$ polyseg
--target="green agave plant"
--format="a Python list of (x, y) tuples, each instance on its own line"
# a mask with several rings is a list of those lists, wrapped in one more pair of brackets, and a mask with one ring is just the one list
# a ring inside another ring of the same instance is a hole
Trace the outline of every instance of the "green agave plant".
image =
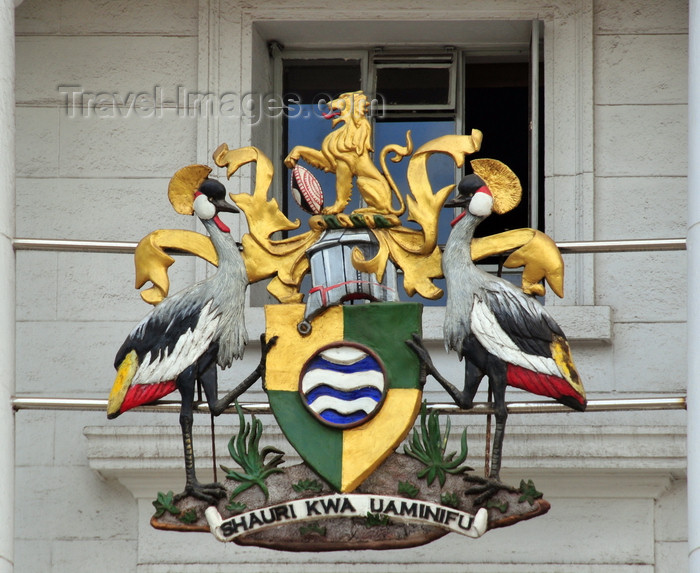
[(440, 497), (441, 503), (443, 505), (454, 508), (459, 508), (459, 499), (458, 495), (452, 492), (446, 492), (442, 493)]
[(327, 531), (326, 527), (322, 527), (318, 522), (314, 522), (305, 526), (301, 526), (299, 529), (301, 535), (316, 534), (323, 536), (325, 536)]
[[(259, 444), (263, 431), (263, 423), (251, 414), (251, 423), (245, 423), (242, 411), (236, 401), (236, 407), (239, 418), (239, 430), (238, 435), (231, 438), (228, 445), (228, 449), (231, 456), (240, 466), (243, 471), (239, 471), (220, 465), (226, 473), (227, 478), (240, 482), (239, 486), (233, 491), (230, 497), (231, 500), (244, 491), (257, 485), (265, 495), (265, 499), (269, 499), (269, 492), (265, 482), (271, 474), (284, 472), (278, 467), (283, 461), (284, 453), (276, 448), (269, 446), (259, 450)], [(272, 454), (272, 458), (266, 462), (266, 458)]]
[(422, 462), (427, 467), (418, 473), (418, 478), (425, 478), (430, 486), (437, 477), (441, 487), (445, 484), (447, 474), (459, 474), (472, 469), (461, 465), (465, 460), (468, 452), (467, 444), (466, 429), (462, 432), (461, 441), (461, 452), (455, 460), (456, 451), (446, 455), (445, 454), (451, 427), (449, 416), (447, 417), (444, 437), (441, 432), (438, 412), (431, 412), (428, 416), (426, 402), (424, 401), (421, 407), (420, 418), (420, 434), (414, 428), (410, 443), (404, 446), (404, 453)]
[(185, 524), (192, 524), (196, 522), (198, 518), (196, 511), (193, 508), (178, 516), (178, 520)]

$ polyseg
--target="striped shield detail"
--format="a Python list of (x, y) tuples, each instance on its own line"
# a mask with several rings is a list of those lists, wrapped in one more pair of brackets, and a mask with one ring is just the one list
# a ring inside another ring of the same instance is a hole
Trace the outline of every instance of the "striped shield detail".
[(304, 305), (275, 305), (266, 307), (267, 337), (278, 336), (278, 341), (267, 356), (265, 387), (273, 412), (285, 436), (306, 462), (339, 492), (354, 491), (400, 443), (413, 425), (421, 403), (420, 367), (417, 357), (405, 344), (414, 332), (421, 333), (422, 305), (415, 303), (372, 303), (363, 305), (331, 307), (313, 321), (313, 329), (308, 336), (299, 335), (296, 326), (304, 317)]
[(386, 376), (380, 362), (376, 356), (359, 346), (342, 343), (321, 349), (313, 356), (302, 371), (300, 385), (300, 391), (305, 405), (322, 423), (341, 428), (348, 428), (367, 422), (380, 408), (386, 393)]

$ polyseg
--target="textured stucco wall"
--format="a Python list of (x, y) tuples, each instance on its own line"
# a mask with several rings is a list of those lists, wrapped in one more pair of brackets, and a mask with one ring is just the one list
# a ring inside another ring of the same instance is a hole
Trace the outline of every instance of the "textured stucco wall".
[[(166, 199), (167, 181), (177, 168), (195, 162), (207, 163), (216, 144), (270, 146), (269, 125), (190, 113), (171, 104), (183, 91), (244, 94), (265, 89), (271, 84), (263, 34), (255, 23), (265, 20), (406, 20), (407, 29), (434, 20), (543, 17), (545, 23), (547, 224), (556, 240), (682, 237), (685, 226), (686, 163), (687, 7), (684, 1), (450, 2), (360, 2), (357, 10), (330, 11), (320, 2), (273, 3), (156, 1), (26, 0), (17, 10), (17, 237), (136, 241), (155, 228), (196, 228), (192, 219), (174, 214)], [(553, 505), (550, 515), (470, 541), (448, 536), (426, 547), (398, 552), (287, 554), (218, 544), (212, 537), (158, 532), (148, 526), (156, 491), (182, 486), (182, 466), (177, 416), (131, 413), (111, 423), (100, 413), (20, 411), (16, 416), (16, 572), (142, 571), (327, 571), (332, 570), (533, 572), (592, 571), (596, 573), (684, 571), (685, 563), (684, 413), (663, 412), (510, 417), (505, 446), (504, 478), (532, 478)], [(554, 310), (568, 320), (576, 359), (591, 398), (681, 394), (685, 386), (685, 252), (567, 256), (568, 287), (576, 293)], [(17, 393), (28, 395), (106, 397), (113, 378), (112, 359), (127, 332), (147, 310), (134, 289), (131, 256), (24, 251), (17, 253)], [(181, 256), (170, 272), (175, 290), (208, 273), (203, 264)], [(482, 465), (483, 418), (463, 417), (452, 423), (469, 426), (471, 465)], [(252, 343), (242, 364), (222, 376), (220, 388), (228, 389), (255, 365), (257, 348)], [(432, 341), (441, 371), (455, 381), (462, 377), (462, 365)], [(227, 184), (230, 191), (250, 187), (250, 174), (244, 171)], [(261, 328), (260, 311), (252, 310), (247, 321), (253, 341)], [(430, 382), (426, 398), (445, 402), (446, 394)], [(66, 92), (94, 93), (76, 99), (84, 106), (66, 106)], [(207, 451), (206, 431), (201, 432), (197, 452)], [(431, 315), (430, 332), (439, 332), (440, 317)], [(257, 385), (246, 400), (265, 398)], [(240, 234), (241, 222), (231, 217), (233, 231)], [(198, 426), (209, 425), (205, 416), (197, 416)], [(272, 441), (285, 445), (271, 427)], [(509, 400), (527, 396), (512, 390)], [(218, 450), (225, 453), (226, 434)], [(127, 102), (117, 110), (116, 98)]]

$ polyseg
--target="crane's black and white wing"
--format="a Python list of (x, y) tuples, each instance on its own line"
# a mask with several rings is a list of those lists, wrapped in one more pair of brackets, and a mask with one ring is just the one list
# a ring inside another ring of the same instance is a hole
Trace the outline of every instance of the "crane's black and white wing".
[(113, 417), (129, 409), (161, 398), (176, 389), (175, 382), (179, 374), (191, 365), (207, 350), (214, 340), (220, 318), (220, 314), (211, 301), (197, 304), (197, 297), (174, 297), (164, 301), (135, 327), (118, 352), (115, 361), (117, 376), (109, 397), (108, 416)]
[(212, 307), (212, 301), (208, 301), (203, 307), (197, 308), (192, 304), (179, 309), (170, 316), (166, 315), (137, 326), (130, 337), (139, 358), (139, 369), (134, 379), (134, 383), (145, 384), (173, 379), (194, 362), (205, 352), (213, 340), (219, 322), (219, 313)]
[(508, 286), (495, 281), (475, 295), (471, 316), (471, 328), (474, 335), (488, 352), (507, 363), (507, 383), (539, 395), (548, 396), (577, 409), (584, 409), (586, 402), (585, 393), (572, 359), (568, 343), (559, 326), (536, 300)]

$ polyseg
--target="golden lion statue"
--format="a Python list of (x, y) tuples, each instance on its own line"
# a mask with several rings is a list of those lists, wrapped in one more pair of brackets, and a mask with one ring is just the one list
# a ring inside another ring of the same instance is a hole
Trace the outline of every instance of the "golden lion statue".
[[(355, 177), (357, 187), (367, 206), (353, 212), (358, 213), (371, 213), (400, 216), (405, 210), (405, 203), (397, 187), (386, 166), (386, 157), (391, 151), (396, 155), (390, 159), (395, 163), (414, 152), (409, 130), (406, 146), (388, 145), (380, 152), (381, 173), (377, 168), (369, 155), (373, 150), (371, 139), (372, 128), (366, 116), (370, 105), (365, 95), (361, 91), (342, 94), (328, 104), (330, 112), (323, 116), (333, 120), (332, 127), (343, 122), (343, 126), (333, 131), (324, 139), (320, 150), (302, 146), (295, 146), (283, 161), (288, 168), (294, 168), (300, 158), (313, 166), (336, 175), (336, 200), (333, 205), (322, 210), (322, 214), (337, 214), (343, 211), (351, 199), (353, 181)], [(397, 197), (399, 204), (398, 210), (392, 207), (392, 193)]]

